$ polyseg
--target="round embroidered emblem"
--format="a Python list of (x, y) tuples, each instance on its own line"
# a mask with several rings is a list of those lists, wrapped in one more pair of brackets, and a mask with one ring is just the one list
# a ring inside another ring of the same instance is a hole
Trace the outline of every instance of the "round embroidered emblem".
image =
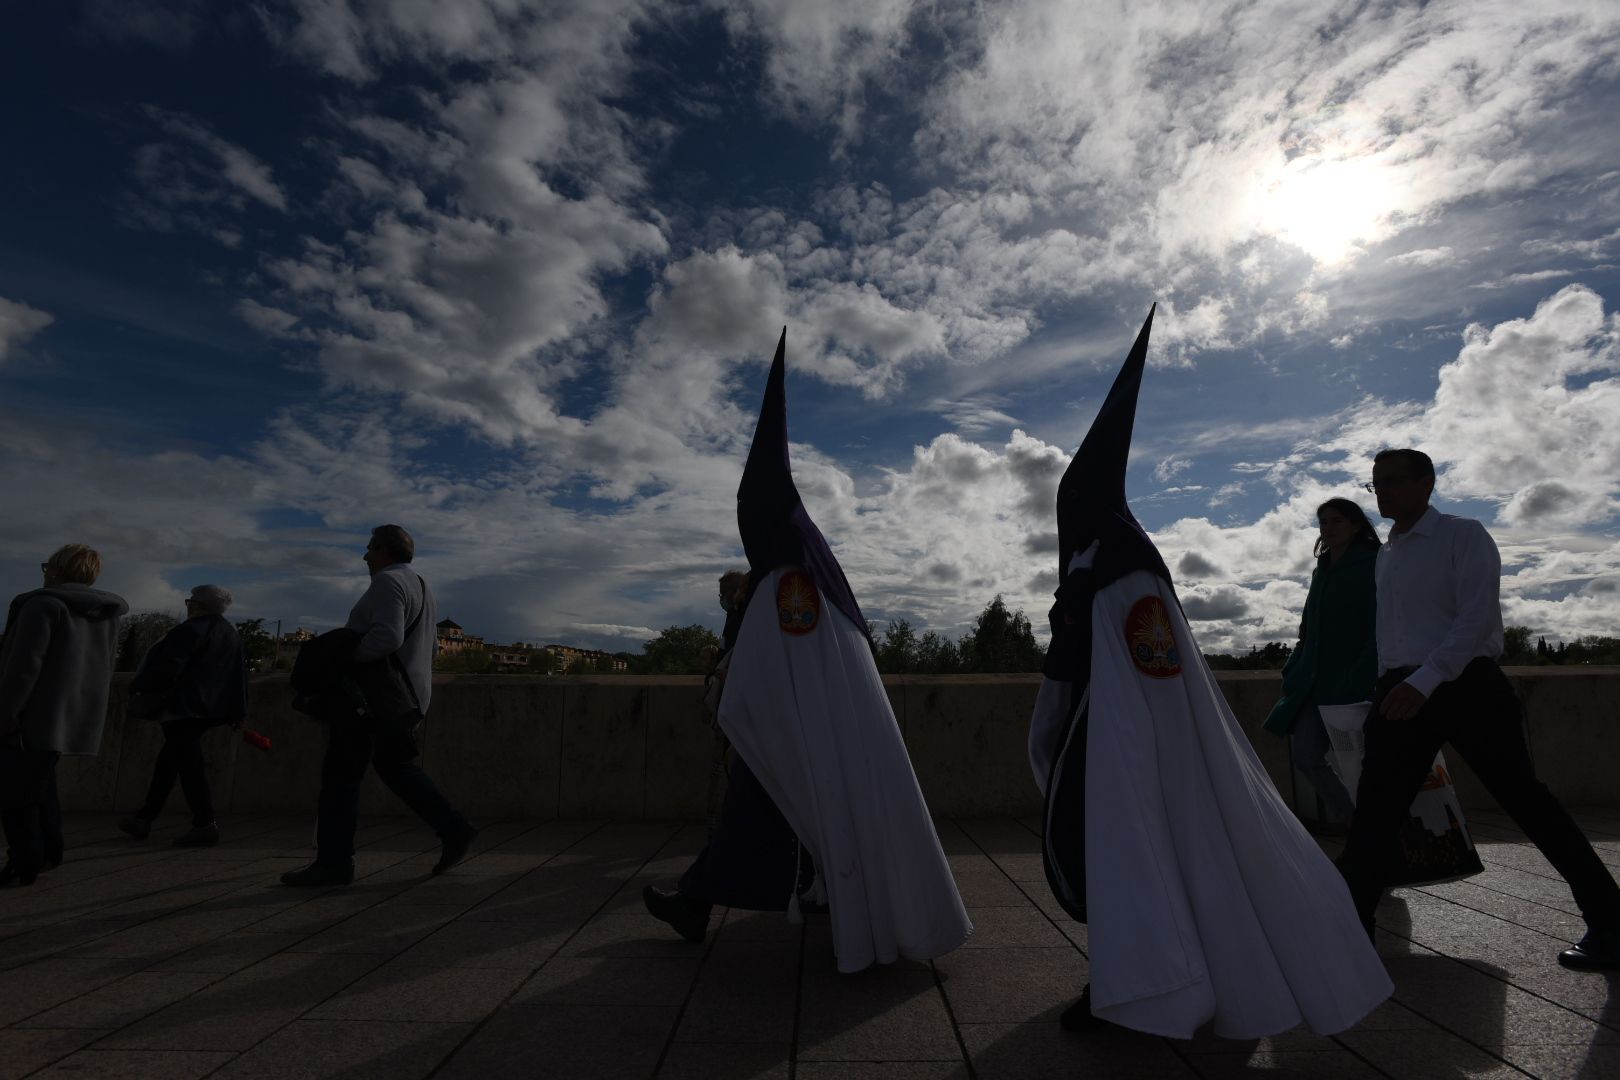
[(1137, 669), (1149, 677), (1168, 680), (1181, 674), (1180, 657), (1171, 622), (1163, 602), (1158, 596), (1145, 596), (1135, 603), (1126, 618), (1124, 627), (1126, 646)]
[(813, 580), (807, 573), (800, 571), (789, 571), (782, 574), (778, 582), (776, 599), (779, 623), (783, 632), (794, 635), (802, 635), (811, 632), (819, 622), (820, 598)]

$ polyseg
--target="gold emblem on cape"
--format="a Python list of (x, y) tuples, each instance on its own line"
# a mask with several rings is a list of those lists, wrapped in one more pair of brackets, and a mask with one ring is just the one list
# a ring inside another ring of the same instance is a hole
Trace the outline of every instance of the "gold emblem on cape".
[(1156, 594), (1141, 598), (1134, 604), (1126, 618), (1124, 630), (1127, 649), (1136, 668), (1150, 678), (1167, 679), (1181, 675), (1180, 657), (1170, 618), (1162, 600)]
[(813, 579), (804, 571), (789, 571), (782, 574), (778, 582), (776, 600), (779, 623), (783, 632), (793, 635), (803, 635), (813, 631), (819, 621), (820, 607), (820, 598)]

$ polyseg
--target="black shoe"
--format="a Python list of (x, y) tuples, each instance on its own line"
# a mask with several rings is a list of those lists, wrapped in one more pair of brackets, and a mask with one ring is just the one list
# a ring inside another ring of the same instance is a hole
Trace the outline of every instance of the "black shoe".
[(151, 825), (151, 820), (137, 815), (130, 815), (118, 821), (118, 829), (136, 839), (146, 839), (150, 833)]
[(317, 862), (300, 869), (289, 871), (281, 875), (280, 881), (285, 885), (313, 887), (351, 884), (354, 877), (354, 866), (352, 862), (341, 864), (324, 864)]
[(37, 872), (25, 874), (18, 870), (13, 863), (8, 860), (0, 870), (0, 888), (14, 886), (19, 887), (33, 885), (37, 878)]
[(433, 875), (441, 875), (464, 859), (471, 845), (478, 835), (479, 830), (467, 824), (462, 831), (443, 838), (440, 858), (429, 872)]
[(1092, 1015), (1090, 988), (1088, 983), (1077, 1001), (1064, 1011), (1060, 1018), (1060, 1026), (1064, 1031), (1080, 1033), (1097, 1029), (1106, 1023)]
[(204, 826), (195, 826), (172, 841), (170, 846), (183, 848), (192, 847), (205, 847), (217, 845), (220, 840), (220, 832), (216, 821)]
[(713, 905), (685, 896), (677, 891), (669, 892), (650, 886), (645, 887), (642, 894), (645, 906), (651, 915), (669, 924), (686, 940), (697, 943), (704, 941)]
[(1620, 930), (1594, 931), (1589, 932), (1579, 943), (1559, 953), (1557, 959), (1562, 966), (1579, 971), (1597, 971), (1620, 970)]

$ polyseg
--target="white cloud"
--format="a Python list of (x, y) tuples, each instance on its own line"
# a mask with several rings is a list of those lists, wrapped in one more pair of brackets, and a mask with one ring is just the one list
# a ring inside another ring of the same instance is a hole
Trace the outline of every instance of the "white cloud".
[(8, 354), (16, 347), (21, 345), (54, 322), (54, 315), (19, 301), (9, 300), (0, 296), (0, 363), (4, 362)]

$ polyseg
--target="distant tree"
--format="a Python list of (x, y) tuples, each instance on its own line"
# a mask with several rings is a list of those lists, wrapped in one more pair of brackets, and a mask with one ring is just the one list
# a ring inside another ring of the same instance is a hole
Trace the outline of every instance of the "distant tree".
[(1565, 655), (1564, 663), (1611, 665), (1620, 664), (1620, 638), (1588, 635), (1580, 637), (1569, 643)]
[(1237, 656), (1229, 654), (1205, 654), (1204, 659), (1212, 670), (1279, 670), (1285, 665), (1292, 652), (1292, 647), (1282, 642), (1268, 642), (1261, 646), (1251, 646), (1249, 653)]
[(949, 674), (958, 673), (963, 670), (960, 655), (957, 646), (948, 639), (933, 631), (928, 631), (917, 641), (915, 672), (921, 674)]
[(722, 644), (721, 639), (705, 626), (695, 624), (685, 627), (668, 626), (654, 639), (645, 643), (639, 666), (641, 674), (704, 674), (703, 651), (709, 647), (719, 648)]
[(115, 668), (119, 671), (134, 671), (150, 648), (180, 621), (172, 615), (158, 612), (143, 612), (125, 615), (121, 620), (119, 644)]
[(276, 645), (274, 636), (263, 627), (264, 620), (256, 618), (244, 620), (235, 624), (241, 641), (249, 670), (254, 671), (269, 671), (275, 659)]
[(881, 641), (878, 641), (875, 633), (871, 635), (875, 643), (874, 658), (880, 673), (891, 674), (904, 674), (916, 672), (918, 662), (918, 638), (907, 620), (891, 620)]
[(1501, 661), (1505, 664), (1515, 665), (1532, 664), (1536, 662), (1537, 651), (1532, 649), (1530, 642), (1532, 630), (1527, 626), (1506, 626), (1504, 630), (1504, 649)]
[(986, 673), (1032, 672), (1041, 671), (1045, 652), (1035, 638), (1029, 621), (1022, 610), (1009, 611), (1001, 595), (997, 594), (975, 621), (974, 628), (962, 637), (956, 648), (963, 671)]

